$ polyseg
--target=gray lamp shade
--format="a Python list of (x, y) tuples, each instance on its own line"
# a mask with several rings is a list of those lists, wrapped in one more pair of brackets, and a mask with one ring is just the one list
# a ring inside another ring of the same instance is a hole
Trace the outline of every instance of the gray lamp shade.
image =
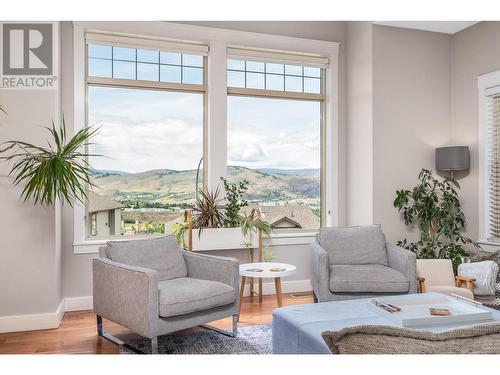
[(436, 169), (439, 171), (458, 171), (465, 170), (469, 169), (469, 165), (470, 161), (469, 156), (469, 150), (468, 146), (453, 146), (451, 147), (444, 147), (436, 149)]

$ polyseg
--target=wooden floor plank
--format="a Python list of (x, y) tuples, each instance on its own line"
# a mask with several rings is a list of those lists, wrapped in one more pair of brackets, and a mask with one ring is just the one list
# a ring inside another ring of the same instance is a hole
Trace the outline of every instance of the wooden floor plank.
[[(55, 329), (9, 333), (0, 334), (0, 354), (116, 354), (120, 352), (118, 346), (96, 335), (96, 329), (95, 314), (91, 311), (66, 312), (59, 328)], [(263, 296), (263, 303), (259, 305), (257, 297), (243, 299), (240, 319), (238, 327), (268, 324), (272, 324), (272, 312), (276, 307), (276, 299), (275, 295)], [(132, 338), (136, 335), (123, 327), (103, 319), (104, 327), (114, 335), (124, 340)], [(297, 295), (283, 294), (283, 306), (312, 303), (312, 295)], [(231, 318), (228, 318), (209, 323), (219, 328), (231, 329)]]

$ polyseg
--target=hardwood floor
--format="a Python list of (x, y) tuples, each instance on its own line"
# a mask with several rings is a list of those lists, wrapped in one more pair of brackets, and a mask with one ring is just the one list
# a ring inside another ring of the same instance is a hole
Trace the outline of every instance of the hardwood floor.
[[(118, 346), (102, 338), (97, 336), (95, 314), (91, 311), (66, 312), (60, 326), (57, 329), (0, 334), (0, 354), (115, 354), (120, 352)], [(272, 324), (272, 311), (276, 306), (276, 299), (275, 295), (263, 296), (263, 304), (258, 304), (258, 298), (244, 298), (238, 327), (267, 324)], [(125, 341), (136, 335), (123, 327), (103, 319), (105, 329)], [(313, 303), (311, 294), (300, 295), (283, 294), (283, 306)], [(231, 328), (231, 317), (211, 323), (215, 327), (227, 329)]]

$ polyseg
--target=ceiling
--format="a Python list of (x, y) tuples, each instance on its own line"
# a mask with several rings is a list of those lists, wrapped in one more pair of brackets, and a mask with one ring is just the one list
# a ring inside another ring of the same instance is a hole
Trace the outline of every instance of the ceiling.
[(444, 33), (453, 34), (479, 22), (477, 21), (376, 21), (375, 24), (389, 26), (405, 28), (421, 30)]

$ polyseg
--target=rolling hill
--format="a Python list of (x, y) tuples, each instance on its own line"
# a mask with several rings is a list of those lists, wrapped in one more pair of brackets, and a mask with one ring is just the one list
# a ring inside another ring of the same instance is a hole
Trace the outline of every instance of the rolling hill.
[[(170, 205), (191, 204), (194, 200), (194, 189), (196, 170), (189, 170), (179, 171), (163, 169), (134, 173), (129, 173), (121, 171), (111, 171), (101, 170), (93, 172), (93, 181), (99, 187), (94, 190), (115, 200), (124, 201), (153, 202)], [(313, 204), (319, 201), (319, 170), (309, 169), (294, 170), (268, 169), (255, 170), (242, 167), (230, 166), (228, 169), (230, 181), (239, 181), (246, 179), (250, 182), (247, 199), (253, 202), (284, 202), (304, 204)]]

